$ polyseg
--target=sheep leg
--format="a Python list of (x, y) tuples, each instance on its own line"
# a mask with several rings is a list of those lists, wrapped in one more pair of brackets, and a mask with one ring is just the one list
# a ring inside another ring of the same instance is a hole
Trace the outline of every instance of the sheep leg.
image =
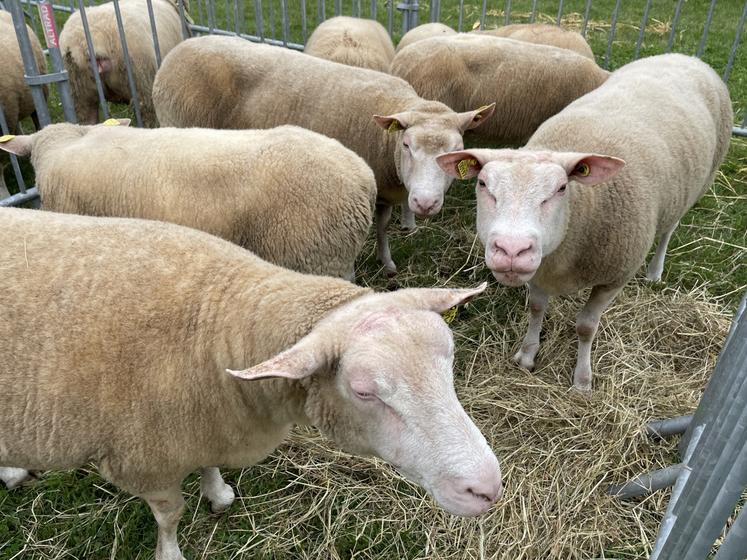
[(646, 277), (651, 282), (659, 282), (661, 279), (667, 248), (672, 235), (679, 222), (676, 222), (669, 230), (663, 233), (657, 246), (655, 253), (648, 266)]
[(393, 276), (396, 272), (396, 266), (392, 260), (387, 233), (387, 228), (391, 219), (392, 213), (392, 206), (388, 204), (376, 204), (376, 211), (377, 241), (377, 260), (382, 263), (388, 276)]
[(0, 478), (9, 490), (10, 490), (20, 485), (26, 481), (34, 478), (32, 474), (25, 469), (9, 467), (0, 467)]
[(207, 499), (210, 503), (212, 513), (219, 513), (225, 510), (231, 505), (235, 498), (234, 492), (230, 486), (224, 482), (218, 468), (212, 467), (206, 467), (201, 470), (201, 492)]
[(184, 503), (179, 484), (169, 489), (146, 494), (141, 496), (149, 505), (158, 525), (158, 539), (155, 560), (185, 560), (180, 551), (177, 540), (177, 529), (184, 507)]
[(529, 309), (530, 313), (529, 320), (528, 329), (521, 346), (520, 350), (513, 356), (513, 360), (520, 366), (530, 371), (534, 369), (536, 355), (539, 349), (541, 328), (549, 300), (549, 296), (537, 286), (529, 284)]
[(593, 340), (598, 328), (601, 316), (604, 311), (622, 289), (621, 287), (612, 288), (605, 286), (595, 286), (592, 290), (589, 298), (584, 307), (577, 316), (576, 327), (578, 338), (578, 352), (577, 361), (574, 373), (574, 388), (585, 393), (591, 391), (592, 383), (591, 348)]
[(414, 213), (410, 210), (408, 201), (401, 204), (401, 212), (400, 221), (402, 229), (408, 231), (412, 231), (416, 229), (416, 225)]

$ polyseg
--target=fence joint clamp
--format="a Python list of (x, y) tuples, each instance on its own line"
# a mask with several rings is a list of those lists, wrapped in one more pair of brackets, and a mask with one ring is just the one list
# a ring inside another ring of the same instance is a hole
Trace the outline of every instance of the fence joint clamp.
[(64, 70), (54, 73), (32, 76), (24, 74), (24, 77), (27, 84), (31, 86), (35, 86), (58, 82), (69, 81), (68, 72)]

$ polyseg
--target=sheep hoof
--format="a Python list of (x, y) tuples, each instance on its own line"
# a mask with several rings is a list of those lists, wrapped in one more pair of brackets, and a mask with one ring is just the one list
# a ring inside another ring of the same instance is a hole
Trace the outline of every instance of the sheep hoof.
[(235, 494), (232, 488), (228, 484), (224, 484), (222, 488), (214, 495), (210, 501), (210, 506), (212, 513), (216, 514), (221, 513), (230, 507), (235, 498)]
[(383, 263), (385, 275), (390, 278), (395, 276), (397, 274), (397, 270), (396, 266), (393, 261), (390, 260), (390, 261)]
[(592, 387), (591, 383), (586, 384), (574, 383), (572, 388), (575, 392), (581, 396), (588, 397), (590, 396), (592, 391)]
[(412, 223), (404, 222), (401, 223), (400, 227), (402, 231), (408, 232), (412, 232), (416, 230), (417, 226), (414, 221)]
[(531, 354), (521, 349), (513, 356), (513, 361), (522, 368), (528, 371), (533, 371), (535, 367), (535, 363), (534, 358), (535, 354)]
[(661, 281), (661, 273), (656, 273), (648, 272), (646, 275), (646, 279), (648, 282), (653, 284), (662, 282)]

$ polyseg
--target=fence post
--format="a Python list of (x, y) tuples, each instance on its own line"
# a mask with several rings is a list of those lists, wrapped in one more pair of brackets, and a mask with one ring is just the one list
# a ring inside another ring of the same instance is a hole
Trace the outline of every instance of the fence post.
[(418, 13), (419, 7), (418, 0), (406, 0), (397, 4), (397, 8), (402, 12), (402, 34), (404, 35), (408, 31), (418, 25)]
[(68, 122), (77, 123), (77, 119), (74, 102), (72, 96), (67, 72), (64, 68), (61, 53), (59, 47), (59, 39), (55, 23), (53, 6), (51, 0), (41, 0), (38, 4), (38, 8), (41, 22), (50, 59), (54, 73), (41, 78), (47, 82), (57, 82), (58, 90), (65, 118)]

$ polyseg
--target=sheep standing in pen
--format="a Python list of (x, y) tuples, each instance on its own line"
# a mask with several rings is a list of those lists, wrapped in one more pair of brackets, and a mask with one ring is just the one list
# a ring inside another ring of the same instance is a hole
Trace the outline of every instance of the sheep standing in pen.
[[(157, 61), (146, 0), (119, 0), (120, 8), (136, 91), (144, 125), (154, 128), (157, 124), (151, 96), (153, 80), (157, 70)], [(133, 103), (113, 2), (85, 9), (96, 57), (97, 71), (101, 79), (106, 101)], [(79, 121), (84, 124), (95, 124), (98, 120), (99, 100), (80, 13), (75, 11), (66, 22), (60, 35), (60, 48), (68, 75)], [(152, 0), (153, 9), (160, 52), (163, 57), (183, 39), (181, 21), (175, 0)]]
[[(27, 116), (32, 116), (36, 129), (40, 128), (36, 117), (35, 108), (30, 88), (25, 82), (25, 69), (16, 37), (14, 25), (10, 13), (0, 10), (0, 70), (0, 107), (3, 111), (8, 129), (12, 135), (17, 131), (18, 123)], [(27, 30), (39, 73), (46, 73), (46, 60), (40, 42), (31, 28), (27, 25)], [(9, 192), (4, 181), (4, 171), (5, 163), (4, 158), (0, 158), (0, 200), (9, 196)], [(48, 87), (44, 86), (45, 97)], [(0, 136), (4, 135), (0, 129)]]
[(183, 560), (177, 541), (177, 528), (184, 506), (180, 485), (189, 472), (202, 470), (201, 491), (217, 510), (229, 506), (234, 493), (222, 480), (216, 466), (238, 468), (259, 463), (283, 441), (293, 424), (314, 425), (344, 448), (358, 454), (375, 455), (393, 464), (402, 474), (424, 487), (446, 510), (459, 515), (478, 515), (488, 510), (502, 494), (500, 468), (493, 452), (459, 403), (453, 385), (454, 341), (439, 313), (484, 291), (484, 285), (474, 289), (409, 289), (377, 294), (339, 279), (305, 275), (271, 265), (235, 245), (195, 230), (154, 221), (86, 217), (16, 209), (0, 209), (1, 252), (0, 341), (0, 463), (33, 469), (70, 469), (93, 461), (104, 479), (148, 502), (159, 527), (156, 560)]
[(458, 32), (446, 25), (441, 23), (434, 22), (419, 25), (411, 29), (403, 35), (396, 47), (395, 52), (398, 52), (411, 44), (424, 39), (437, 36), (450, 35), (454, 35)]
[(380, 72), (343, 65), (279, 47), (254, 44), (239, 38), (207, 36), (185, 41), (167, 56), (154, 81), (153, 99), (159, 121), (166, 126), (199, 126), (215, 128), (266, 128), (284, 124), (299, 125), (334, 138), (364, 158), (374, 171), (378, 189), (376, 212), (377, 224), (377, 256), (389, 274), (397, 270), (390, 253), (386, 231), (393, 205), (406, 201), (417, 215), (431, 216), (440, 211), (445, 193), (452, 181), (436, 164), (436, 155), (463, 147), (462, 135), (467, 130), (477, 127), (493, 113), (494, 104), (457, 114), (441, 102), (424, 100), (404, 81)]
[(343, 16), (339, 16), (327, 20), (320, 24), (311, 35), (305, 45), (304, 52), (310, 55), (344, 64), (383, 72), (387, 72), (394, 56), (394, 46), (387, 31), (381, 24), (373, 20)]
[(570, 50), (591, 60), (595, 60), (593, 52), (587, 41), (580, 33), (562, 28), (558, 26), (540, 23), (526, 23), (524, 24), (513, 24), (491, 29), (474, 31), (474, 33), (507, 38), (532, 43), (553, 46)]
[(706, 64), (693, 57), (671, 54), (640, 59), (617, 70), (603, 86), (574, 102), (539, 128), (525, 148), (518, 150), (472, 150), (442, 155), (438, 162), (453, 175), (464, 178), (477, 176), (478, 234), (486, 248), (486, 262), (499, 282), (512, 287), (529, 283), (530, 322), (522, 346), (513, 358), (524, 368), (534, 368), (541, 327), (549, 296), (573, 293), (591, 286), (590, 297), (577, 318), (578, 352), (573, 385), (582, 392), (592, 389), (591, 345), (604, 310), (643, 263), (655, 239), (660, 238), (655, 254), (648, 267), (647, 276), (650, 281), (660, 281), (667, 244), (681, 217), (711, 185), (729, 146), (733, 117), (729, 93), (719, 76)]
[(139, 129), (120, 126), (85, 126), (63, 123), (48, 126), (34, 135), (16, 137), (0, 144), (0, 148), (31, 157), (44, 210), (101, 216), (136, 217), (172, 222), (209, 232), (253, 251), (262, 258), (294, 270), (354, 279), (354, 262), (370, 230), (376, 195), (374, 174), (362, 159), (333, 139), (290, 125), (268, 130), (240, 131), (202, 129)]
[(428, 38), (413, 44), (397, 53), (391, 67), (391, 73), (409, 82), (422, 98), (438, 100), (458, 111), (465, 107), (493, 102), (497, 103), (494, 117), (471, 134), (482, 141), (504, 144), (523, 144), (543, 122), (560, 111), (571, 102), (601, 85), (610, 75), (593, 61), (565, 49), (488, 36), (468, 33), (450, 36)]

